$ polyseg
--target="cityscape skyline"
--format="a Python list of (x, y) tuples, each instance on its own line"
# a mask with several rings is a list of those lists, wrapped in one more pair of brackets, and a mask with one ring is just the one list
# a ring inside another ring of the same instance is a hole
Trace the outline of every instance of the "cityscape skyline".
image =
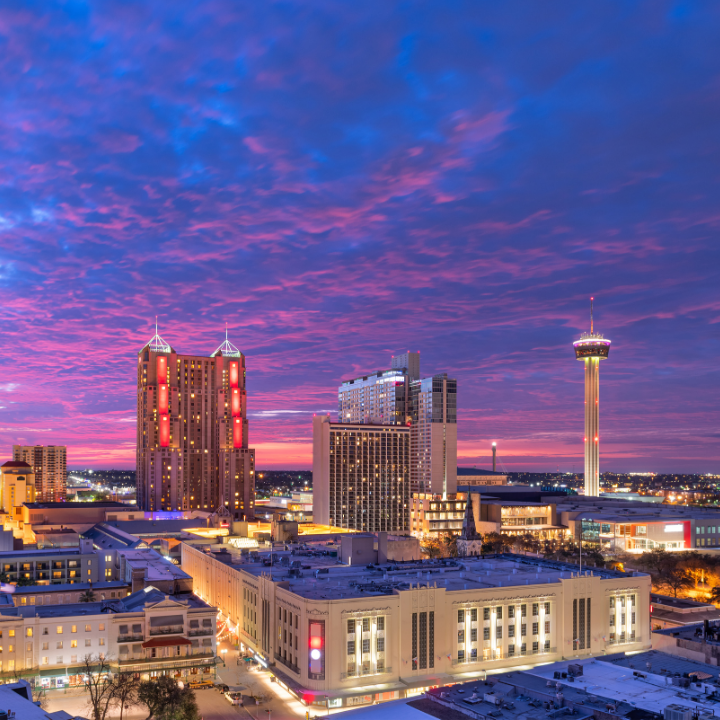
[(67, 445), (69, 466), (132, 467), (135, 461), (135, 358), (159, 317), (161, 336), (188, 354), (207, 355), (223, 340), (225, 328), (248, 360), (248, 419), (258, 468), (310, 468), (313, 414), (335, 413), (338, 383), (383, 367), (389, 354), (420, 350), (426, 373), (447, 372), (462, 388), (458, 409), (458, 464), (490, 467), (492, 441), (506, 469), (583, 471), (582, 377), (567, 347), (587, 326), (587, 300), (596, 297), (600, 326), (613, 339), (613, 360), (603, 364), (602, 470), (716, 473), (720, 467), (717, 352), (720, 339), (720, 245), (717, 241), (718, 96), (717, 7), (672, 8), (662, 4), (582, 7), (562, 3), (520, 20), (508, 5), (462, 4), (462, 11), (371, 2), (358, 7), (242, 6), (220, 0), (211, 13), (198, 6), (179, 12), (163, 4), (75, 6), (26, 4), (23, 12), (0, 9), (0, 36), (7, 37), (0, 83), (4, 103), (0, 134), (0, 328), (0, 444)]

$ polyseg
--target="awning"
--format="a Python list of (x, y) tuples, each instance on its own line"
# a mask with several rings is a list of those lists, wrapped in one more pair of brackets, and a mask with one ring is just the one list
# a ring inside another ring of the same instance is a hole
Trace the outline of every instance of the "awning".
[(158, 637), (142, 643), (142, 648), (152, 648), (185, 645), (191, 645), (191, 641), (181, 636), (170, 636), (168, 637)]

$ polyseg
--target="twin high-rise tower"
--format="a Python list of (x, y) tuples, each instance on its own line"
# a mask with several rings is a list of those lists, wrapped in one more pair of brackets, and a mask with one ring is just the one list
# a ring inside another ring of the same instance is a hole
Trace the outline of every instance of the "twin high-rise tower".
[(577, 361), (584, 362), (585, 376), (585, 451), (584, 482), (585, 496), (599, 496), (599, 364), (601, 360), (608, 358), (611, 341), (607, 339), (600, 333), (595, 333), (593, 325), (593, 298), (591, 298), (591, 320), (590, 333), (583, 333), (580, 339), (573, 343)]
[(212, 512), (224, 507), (233, 520), (254, 517), (254, 487), (255, 481), (254, 450), (248, 448), (248, 423), (246, 417), (245, 360), (243, 354), (227, 339), (208, 357), (179, 354), (159, 336), (157, 332), (138, 354), (137, 379), (137, 482), (138, 506), (148, 511), (201, 509)]

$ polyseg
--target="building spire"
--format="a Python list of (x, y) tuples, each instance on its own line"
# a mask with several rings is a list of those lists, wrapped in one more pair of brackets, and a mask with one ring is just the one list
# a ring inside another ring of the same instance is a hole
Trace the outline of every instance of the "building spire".
[(229, 341), (228, 332), (228, 325), (226, 321), (226, 331), (225, 340), (211, 355), (211, 357), (221, 356), (226, 357), (241, 357), (241, 352)]
[(171, 347), (159, 336), (158, 329), (158, 318), (156, 315), (155, 322), (155, 335), (151, 339), (148, 344), (149, 349), (154, 352), (163, 353), (169, 353), (173, 352)]

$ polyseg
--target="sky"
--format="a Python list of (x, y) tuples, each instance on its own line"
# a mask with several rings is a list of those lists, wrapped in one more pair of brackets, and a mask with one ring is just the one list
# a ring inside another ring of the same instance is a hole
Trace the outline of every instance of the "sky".
[(571, 344), (589, 325), (589, 296), (595, 296), (595, 327), (612, 340), (610, 358), (601, 364), (601, 471), (720, 472), (720, 210), (718, 186), (720, 175), (720, 5), (716, 2), (470, 2), (206, 0), (201, 2), (4, 0), (0, 7), (0, 458), (11, 457), (12, 444), (67, 444), (69, 468), (135, 468), (136, 354), (153, 335), (156, 314), (161, 336), (180, 353), (210, 354), (228, 334), (246, 356), (250, 438), (258, 469), (310, 469), (312, 414), (337, 411), (337, 385), (343, 380), (389, 366), (392, 353), (420, 350), (424, 375), (446, 372), (458, 382), (458, 453), (460, 465), (488, 467), (492, 441), (506, 470), (583, 471), (583, 371)]

